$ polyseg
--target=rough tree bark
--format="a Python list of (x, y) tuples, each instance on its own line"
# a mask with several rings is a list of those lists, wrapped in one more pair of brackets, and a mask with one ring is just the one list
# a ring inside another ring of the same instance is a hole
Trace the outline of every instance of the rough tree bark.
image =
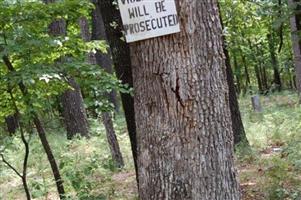
[[(116, 166), (120, 168), (124, 166), (124, 163), (117, 138), (114, 128), (113, 123), (112, 116), (110, 112), (104, 112), (101, 114), (102, 120), (106, 130), (106, 134), (111, 153), (112, 158), (116, 165)], [(106, 40), (106, 36), (103, 30), (98, 29), (104, 28), (103, 23), (101, 16), (99, 12), (99, 8), (96, 6), (94, 11), (92, 13), (92, 36), (91, 36), (87, 19), (85, 18), (80, 19), (81, 34), (82, 38), (86, 41), (95, 40)], [(92, 64), (97, 64), (101, 67), (105, 69), (109, 73), (113, 73), (110, 51), (108, 51), (107, 55), (100, 52), (98, 52), (95, 54), (91, 54), (87, 60)], [(113, 97), (112, 93), (106, 94), (106, 95), (109, 100), (113, 100), (110, 98)]]
[(228, 89), (226, 75), (226, 67), (223, 49), (222, 34), (218, 8), (216, 0), (205, 1), (195, 0), (176, 0), (181, 26), (181, 33), (146, 40), (130, 44), (134, 83), (134, 96), (138, 146), (139, 190), (140, 198), (144, 200), (156, 200), (160, 199), (179, 200), (185, 199), (202, 200), (239, 200), (240, 196), (234, 168), (233, 149), (233, 137), (228, 97)]
[[(80, 86), (76, 83), (75, 79), (67, 74), (67, 78), (68, 84), (74, 89), (69, 89), (64, 92), (61, 97), (62, 109), (62, 114), (66, 128), (67, 132), (67, 139), (72, 139), (77, 133), (84, 137), (89, 137), (89, 127), (87, 119), (86, 110), (85, 110), (83, 98), (81, 93)], [(49, 34), (55, 36), (63, 36), (67, 34), (66, 29), (67, 24), (66, 24), (65, 20), (61, 19), (60, 20), (56, 20), (51, 23), (49, 27)], [(44, 0), (45, 3), (54, 3), (56, 0)]]
[[(114, 64), (115, 70), (117, 77), (121, 80), (123, 84), (127, 84), (131, 87), (133, 87), (133, 82), (131, 65), (130, 54), (129, 46), (121, 39), (122, 35), (122, 26), (121, 19), (119, 11), (116, 7), (111, 0), (103, 0), (99, 1), (97, 0), (95, 5), (99, 6), (103, 19), (108, 40), (110, 46)], [(121, 93), (121, 97), (123, 108), (125, 115), (127, 126), (128, 131), (130, 139), (132, 151), (136, 172), (138, 178), (137, 161), (137, 153), (136, 130), (135, 119), (134, 102), (133, 97), (129, 94)], [(118, 26), (112, 26), (113, 23)]]
[(300, 97), (299, 102), (301, 102), (301, 40), (300, 36), (301, 26), (301, 6), (296, 4), (297, 3), (301, 3), (301, 1), (299, 0), (288, 0), (289, 5), (293, 8), (295, 12), (293, 16), (292, 16), (290, 20), (292, 36), (292, 40), (294, 57), (295, 69), (297, 86), (298, 92)]
[(64, 123), (66, 127), (67, 133), (67, 137), (68, 139), (72, 139), (76, 134), (79, 134), (84, 137), (89, 137), (89, 127), (87, 119), (86, 110), (85, 110), (83, 98), (81, 94), (81, 90), (79, 85), (76, 82), (73, 77), (69, 77), (68, 79), (68, 83), (73, 89), (69, 89), (62, 94), (61, 99), (63, 113), (62, 114), (64, 119)]

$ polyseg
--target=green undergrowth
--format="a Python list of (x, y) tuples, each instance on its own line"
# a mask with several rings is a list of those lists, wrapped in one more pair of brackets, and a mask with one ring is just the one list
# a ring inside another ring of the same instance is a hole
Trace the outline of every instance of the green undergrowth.
[[(237, 166), (244, 200), (301, 200), (301, 108), (296, 94), (287, 91), (283, 93), (260, 97), (263, 108), (263, 113), (255, 113), (252, 109), (250, 96), (240, 97), (240, 107), (247, 137), (251, 145), (250, 149), (241, 144), (236, 149)], [(126, 130), (124, 118), (119, 115), (115, 117), (114, 123), (126, 165), (123, 169), (117, 169), (111, 159), (110, 152), (106, 139), (105, 130), (100, 120), (90, 120), (90, 124), (92, 135), (91, 139), (78, 138), (71, 141), (66, 139), (64, 130), (58, 122), (45, 120), (47, 128), (47, 136), (59, 165), (69, 199), (76, 200), (130, 200), (137, 199), (137, 192), (134, 169), (130, 148), (130, 144)], [(56, 199), (57, 195), (55, 186), (47, 159), (37, 136), (33, 134), (30, 141), (30, 157), (28, 167), (28, 182), (33, 199)], [(7, 200), (25, 200), (21, 180), (0, 161), (0, 199)], [(8, 161), (21, 170), (23, 158), (23, 145), (18, 135), (13, 137), (5, 137), (1, 139), (1, 147), (6, 146), (4, 154)]]
[(289, 92), (284, 92), (267, 96), (260, 96), (263, 109), (263, 113), (257, 113), (252, 110), (251, 100), (250, 96), (241, 98), (240, 103), (241, 111), (247, 136), (252, 148), (250, 149), (240, 145), (237, 149), (241, 182), (243, 184), (249, 185), (246, 192), (248, 193), (246, 199), (279, 200), (301, 200), (301, 107), (298, 103), (298, 98), (296, 94)]
[[(134, 187), (132, 192), (121, 193), (125, 192), (123, 188), (130, 188), (126, 185), (136, 181), (133, 172), (132, 174), (133, 164), (130, 149), (130, 143), (126, 132), (124, 119), (118, 116), (115, 120), (115, 128), (123, 155), (125, 162), (125, 167), (121, 169), (116, 168), (110, 156), (110, 152), (105, 135), (105, 129), (99, 120), (90, 120), (92, 136), (89, 140), (82, 138), (77, 138), (73, 140), (67, 140), (64, 132), (60, 129), (55, 130), (53, 124), (49, 124), (47, 137), (58, 162), (68, 199), (91, 200), (120, 199), (134, 199), (136, 194)], [(28, 166), (28, 178), (29, 186), (33, 199), (57, 199), (56, 189), (48, 162), (37, 135), (33, 134), (30, 140), (30, 156)], [(25, 199), (23, 190), (20, 178), (14, 174), (12, 170), (8, 168), (0, 161), (0, 199), (6, 200)], [(1, 145), (6, 147), (4, 153), (6, 159), (21, 171), (24, 153), (23, 150), (23, 144), (18, 136), (4, 138)], [(118, 179), (122, 179), (123, 183), (120, 184)]]

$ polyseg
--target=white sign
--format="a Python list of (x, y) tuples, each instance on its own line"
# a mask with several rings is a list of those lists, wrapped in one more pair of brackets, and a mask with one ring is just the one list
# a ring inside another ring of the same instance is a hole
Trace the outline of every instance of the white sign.
[(174, 0), (118, 0), (119, 7), (123, 23), (126, 39), (127, 43), (132, 42), (160, 36), (180, 32), (180, 29), (178, 17)]

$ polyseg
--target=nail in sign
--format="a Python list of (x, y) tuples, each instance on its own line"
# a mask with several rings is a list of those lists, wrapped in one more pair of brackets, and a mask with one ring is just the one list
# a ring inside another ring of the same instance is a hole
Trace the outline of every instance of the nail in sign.
[(175, 0), (118, 0), (119, 7), (123, 23), (126, 39), (128, 43), (146, 39), (151, 38), (167, 35), (175, 33), (180, 32), (180, 29), (178, 17), (175, 4)]

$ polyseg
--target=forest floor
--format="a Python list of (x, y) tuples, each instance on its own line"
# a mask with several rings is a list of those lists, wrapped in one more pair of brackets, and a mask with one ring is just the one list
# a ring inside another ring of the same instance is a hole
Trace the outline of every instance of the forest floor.
[[(267, 96), (262, 96), (261, 100), (264, 110), (261, 114), (252, 111), (250, 96), (240, 98), (240, 106), (246, 132), (251, 148), (240, 146), (236, 148), (236, 164), (243, 196), (243, 200), (301, 200), (301, 110), (296, 95), (289, 92)], [(71, 141), (66, 140), (62, 129), (57, 129), (57, 122), (51, 122), (47, 124), (48, 130), (48, 137), (59, 164), (64, 181), (66, 191), (72, 200), (132, 200), (137, 199), (136, 181), (128, 137), (126, 132), (124, 119), (118, 115), (115, 120), (115, 126), (126, 165), (122, 170), (116, 169), (111, 161), (104, 130), (100, 120), (91, 120), (91, 127), (93, 136), (90, 140), (78, 139)], [(56, 192), (47, 161), (37, 137), (33, 136), (30, 141), (31, 151), (29, 162), (28, 177), (29, 185), (33, 198), (39, 200), (57, 200)], [(0, 200), (21, 200), (25, 199), (20, 179), (0, 161)], [(20, 138), (18, 136), (4, 139), (1, 144), (6, 144), (5, 156), (16, 168), (21, 169), (23, 156), (23, 148)]]
[(301, 111), (297, 96), (289, 92), (268, 96), (261, 96), (261, 102), (264, 109), (262, 113), (256, 113), (252, 110), (250, 97), (241, 98), (240, 103), (240, 107), (243, 119), (245, 130), (252, 149), (237, 146), (236, 156), (237, 166), (241, 188), (243, 196), (243, 200), (301, 200)]

